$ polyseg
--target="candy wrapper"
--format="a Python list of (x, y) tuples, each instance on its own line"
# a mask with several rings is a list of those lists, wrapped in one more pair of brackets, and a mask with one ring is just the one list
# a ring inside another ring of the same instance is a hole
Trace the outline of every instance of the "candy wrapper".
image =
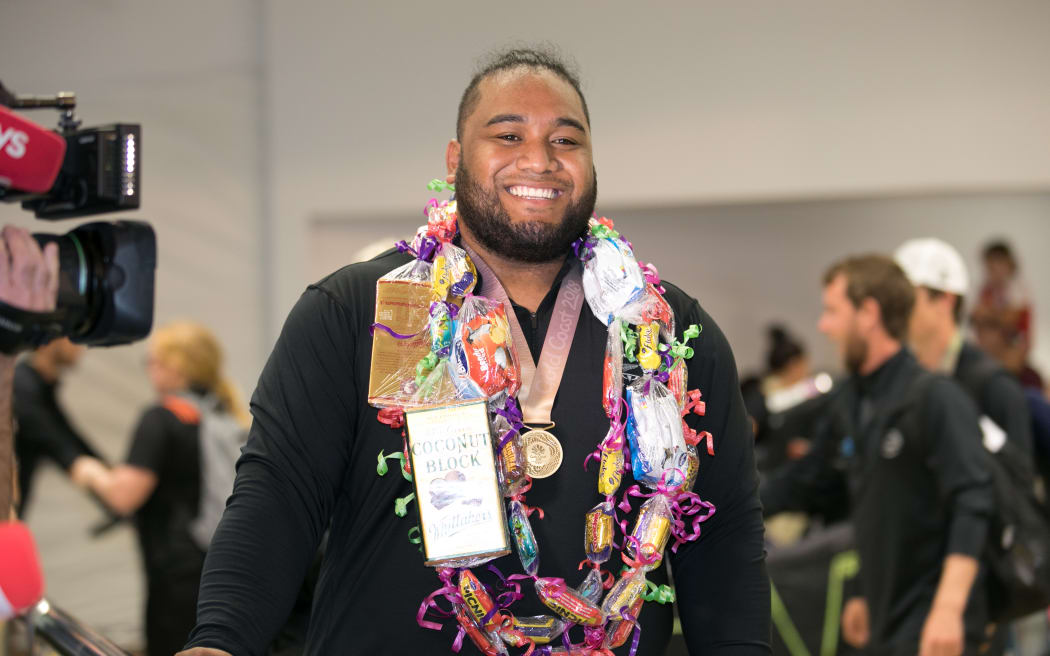
[(521, 379), (520, 367), (511, 339), (510, 327), (502, 303), (478, 296), (469, 296), (464, 301), (458, 317), (452, 345), (451, 360), (454, 380), (463, 398), (492, 397), (503, 392), (514, 396), (520, 387)]
[(509, 505), (509, 517), (511, 532), (517, 547), (517, 551), (524, 570), (530, 576), (536, 576), (539, 566), (539, 548), (525, 509), (520, 501), (512, 500)]
[(660, 333), (666, 342), (672, 341), (675, 336), (675, 322), (673, 312), (667, 300), (659, 293), (654, 285), (647, 284), (644, 291), (637, 300), (626, 306), (617, 313), (617, 317), (631, 324), (647, 324), (653, 322), (658, 322)]
[(622, 369), (623, 361), (623, 346), (621, 334), (621, 325), (619, 321), (614, 321), (609, 325), (607, 341), (603, 364), (603, 407), (607, 415), (611, 418), (618, 418), (621, 412), (620, 405), (622, 397), (623, 383)]
[[(603, 644), (604, 648), (617, 648), (625, 644), (635, 627), (634, 622), (623, 620), (617, 620), (609, 623), (606, 630), (606, 638)], [(629, 613), (632, 618), (637, 621), (645, 599), (639, 596), (630, 607)]]
[(672, 510), (668, 499), (660, 493), (648, 499), (641, 507), (624, 551), (629, 557), (642, 563), (641, 569), (651, 571), (660, 565), (664, 549), (671, 533)]
[(583, 582), (576, 588), (576, 592), (582, 597), (593, 604), (597, 604), (601, 601), (604, 590), (603, 580), (601, 574), (598, 569), (591, 569), (588, 573)]
[(415, 259), (382, 276), (376, 285), (376, 303), (368, 397), (368, 402), (375, 407), (409, 407), (417, 390), (416, 365), (430, 353), (431, 344), (427, 329), (429, 324), (432, 292), (430, 263)]
[(598, 564), (606, 562), (611, 557), (615, 520), (614, 510), (611, 504), (601, 503), (592, 508), (585, 516), (585, 553), (588, 560), (593, 563)]
[(629, 245), (618, 238), (602, 237), (596, 239), (591, 250), (591, 257), (584, 262), (583, 283), (586, 299), (594, 315), (609, 325), (621, 309), (638, 299), (645, 289), (645, 280)]
[(659, 323), (655, 321), (649, 323), (645, 323), (638, 325), (638, 361), (643, 370), (649, 372), (653, 372), (659, 369), (662, 360), (659, 348)]
[(576, 591), (568, 587), (561, 578), (536, 578), (534, 584), (537, 595), (544, 604), (558, 615), (569, 622), (586, 626), (599, 626), (604, 623), (604, 616), (600, 608), (579, 595)]
[(497, 633), (485, 630), (479, 626), (469, 611), (462, 606), (456, 606), (456, 620), (467, 636), (484, 656), (507, 656), (509, 653), (502, 640)]
[(477, 279), (477, 272), (466, 251), (451, 243), (446, 242), (439, 245), (433, 263), (432, 286), (436, 299), (443, 300), (450, 296), (455, 297), (463, 297), (474, 289)]
[(514, 616), (512, 627), (519, 631), (536, 644), (547, 644), (558, 638), (565, 630), (567, 626), (566, 622), (558, 618), (547, 615), (523, 617)]
[(685, 410), (687, 397), (688, 375), (688, 369), (684, 359), (677, 359), (668, 373), (667, 387), (678, 404), (680, 413)]
[(645, 570), (640, 569), (626, 571), (609, 591), (602, 603), (601, 607), (608, 620), (623, 620), (622, 611), (630, 609), (642, 595), (646, 588)]
[(626, 431), (631, 451), (634, 480), (654, 488), (662, 482), (668, 487), (676, 487), (682, 483), (686, 472), (688, 455), (682, 428), (682, 421), (677, 402), (662, 382), (643, 376), (627, 387), (627, 398), (629, 409)]

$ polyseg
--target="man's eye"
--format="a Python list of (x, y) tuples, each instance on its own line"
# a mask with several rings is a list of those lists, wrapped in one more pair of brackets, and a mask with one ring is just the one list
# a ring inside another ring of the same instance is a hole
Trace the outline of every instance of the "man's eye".
[(504, 134), (499, 136), (498, 134), (497, 139), (508, 141), (518, 141), (521, 139), (517, 135), (513, 134)]
[(553, 140), (553, 143), (560, 145), (578, 145), (578, 142), (570, 138), (558, 138)]

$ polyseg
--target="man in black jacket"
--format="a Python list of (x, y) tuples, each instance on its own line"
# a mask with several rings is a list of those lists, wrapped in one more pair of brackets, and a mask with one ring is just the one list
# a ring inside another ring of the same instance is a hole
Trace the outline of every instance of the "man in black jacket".
[(852, 375), (839, 397), (839, 421), (829, 423), (836, 434), (814, 441), (814, 450), (786, 475), (777, 477), (763, 488), (762, 499), (767, 515), (784, 510), (806, 510), (826, 481), (845, 472), (849, 482), (853, 523), (861, 559), (861, 595), (848, 601), (843, 616), (844, 637), (854, 646), (866, 646), (872, 654), (954, 655), (977, 652), (985, 638), (987, 602), (978, 584), (978, 555), (984, 544), (992, 501), (989, 478), (983, 464), (976, 411), (967, 396), (951, 381), (925, 373), (912, 354), (902, 346), (914, 300), (914, 290), (898, 266), (886, 257), (872, 255), (847, 259), (831, 267), (824, 277), (823, 310), (818, 327), (837, 344), (843, 363)]

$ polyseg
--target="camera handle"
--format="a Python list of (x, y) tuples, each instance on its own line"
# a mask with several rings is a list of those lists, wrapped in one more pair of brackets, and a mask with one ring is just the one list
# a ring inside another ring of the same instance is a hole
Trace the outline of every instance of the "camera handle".
[(60, 110), (59, 127), (63, 134), (69, 134), (75, 131), (82, 122), (75, 117), (76, 98), (74, 92), (59, 92), (54, 96), (12, 96), (9, 105), (11, 109), (28, 109), (51, 108)]
[(0, 353), (12, 355), (21, 351), (42, 346), (66, 333), (63, 318), (66, 313), (62, 311), (38, 312), (23, 310), (0, 301)]

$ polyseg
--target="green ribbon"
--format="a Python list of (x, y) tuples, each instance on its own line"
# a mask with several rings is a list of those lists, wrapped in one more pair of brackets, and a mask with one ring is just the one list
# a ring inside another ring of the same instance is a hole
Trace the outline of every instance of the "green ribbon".
[(646, 591), (642, 593), (642, 598), (648, 602), (654, 602), (662, 604), (675, 603), (675, 592), (673, 587), (666, 585), (657, 585), (650, 581), (646, 581)]
[(684, 332), (681, 341), (674, 340), (669, 346), (661, 345), (659, 349), (663, 352), (669, 352), (674, 359), (668, 370), (672, 370), (683, 360), (691, 359), (694, 354), (694, 349), (686, 345), (686, 342), (699, 336), (703, 329), (698, 324), (691, 324)]
[(439, 362), (439, 356), (434, 352), (430, 352), (416, 364), (416, 376), (415, 381), (417, 386), (422, 385), (426, 378)]
[(591, 235), (598, 238), (604, 238), (615, 239), (619, 237), (619, 232), (601, 223), (598, 223), (590, 227)]
[(411, 501), (415, 499), (415, 493), (410, 493), (409, 495), (395, 500), (395, 514), (399, 517), (404, 517), (407, 513), (407, 506)]
[(417, 524), (408, 531), (408, 538), (410, 543), (414, 544), (419, 545), (418, 549), (421, 554), (423, 550), (422, 547), (422, 541), (420, 528)]
[(431, 191), (437, 192), (450, 191), (454, 193), (455, 189), (454, 185), (440, 179), (432, 179), (427, 185), (427, 189)]
[(624, 349), (624, 357), (630, 362), (637, 362), (636, 354), (637, 346), (637, 333), (631, 329), (626, 322), (621, 321), (621, 337)]
[(378, 456), (377, 475), (384, 476), (388, 471), (388, 466), (386, 462), (387, 459), (395, 459), (399, 461), (402, 475), (409, 482), (413, 481), (412, 474), (409, 473), (406, 467), (404, 453), (398, 452), (387, 455), (381, 450)]

